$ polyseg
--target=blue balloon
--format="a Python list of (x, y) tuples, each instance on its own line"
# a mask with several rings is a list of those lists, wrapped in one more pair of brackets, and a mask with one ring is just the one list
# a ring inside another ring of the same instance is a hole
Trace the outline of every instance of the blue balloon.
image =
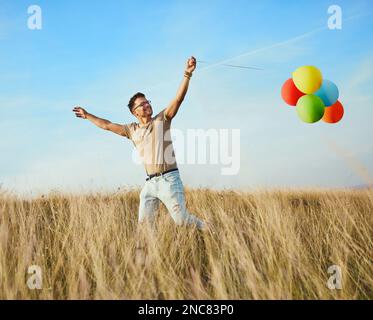
[(314, 93), (316, 95), (320, 97), (324, 103), (326, 107), (328, 107), (334, 104), (338, 100), (339, 96), (339, 91), (337, 87), (332, 81), (325, 79), (324, 78), (322, 85), (319, 90)]

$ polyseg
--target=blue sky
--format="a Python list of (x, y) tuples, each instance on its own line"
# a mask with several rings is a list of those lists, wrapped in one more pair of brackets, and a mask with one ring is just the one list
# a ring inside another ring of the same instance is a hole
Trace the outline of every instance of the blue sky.
[[(241, 130), (241, 170), (237, 176), (222, 176), (218, 165), (195, 165), (183, 164), (179, 166), (185, 185), (193, 187), (211, 187), (244, 189), (262, 187), (345, 187), (364, 184), (373, 172), (372, 118), (373, 114), (373, 18), (373, 5), (372, 1), (145, 1), (10, 1), (0, 0), (0, 128), (3, 134), (0, 143), (0, 181), (5, 189), (21, 192), (43, 192), (54, 189), (69, 190), (111, 190), (121, 186), (141, 186), (145, 177), (143, 167), (132, 162), (132, 144), (125, 139), (99, 129), (87, 121), (75, 118), (71, 110), (74, 105), (84, 106), (91, 113), (118, 123), (136, 121), (125, 107), (132, 93), (143, 91), (152, 100), (155, 111), (163, 109), (175, 94), (181, 80), (186, 58), (193, 55), (212, 64), (199, 64), (191, 82), (187, 97), (172, 126), (179, 129), (237, 128)], [(298, 119), (294, 109), (284, 104), (280, 96), (281, 85), (298, 66), (313, 64), (320, 68), (324, 77), (335, 82), (340, 89), (340, 99), (345, 108), (345, 118), (339, 123), (331, 126), (321, 122), (311, 125), (305, 124)], [(27, 7), (34, 3), (42, 8), (43, 29), (31, 31), (27, 27)], [(328, 6), (338, 4), (343, 12), (342, 30), (327, 29)], [(262, 71), (227, 68), (218, 63), (227, 59), (233, 64), (261, 66)]]

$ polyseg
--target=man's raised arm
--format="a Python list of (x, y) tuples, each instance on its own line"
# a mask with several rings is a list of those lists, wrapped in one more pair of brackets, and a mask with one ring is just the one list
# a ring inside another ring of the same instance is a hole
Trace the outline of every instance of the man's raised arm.
[(167, 119), (171, 120), (177, 113), (179, 108), (183, 101), (188, 90), (190, 78), (191, 78), (192, 74), (196, 67), (196, 60), (193, 56), (187, 60), (186, 67), (183, 80), (179, 88), (175, 98), (174, 98), (165, 110), (165, 115)]
[(75, 112), (76, 116), (80, 118), (89, 120), (90, 121), (98, 127), (112, 132), (122, 136), (127, 136), (127, 133), (123, 125), (113, 123), (108, 120), (97, 117), (94, 115), (89, 113), (84, 109), (78, 106), (71, 111)]

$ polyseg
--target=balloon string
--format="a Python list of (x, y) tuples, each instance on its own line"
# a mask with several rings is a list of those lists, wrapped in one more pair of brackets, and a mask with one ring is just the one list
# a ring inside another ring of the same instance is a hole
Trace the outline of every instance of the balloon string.
[[(256, 70), (263, 70), (265, 69), (251, 66), (244, 66), (228, 64), (222, 64), (222, 66), (232, 67), (236, 68), (240, 68)], [(207, 64), (210, 62), (198, 60), (197, 62), (202, 63), (207, 63)]]

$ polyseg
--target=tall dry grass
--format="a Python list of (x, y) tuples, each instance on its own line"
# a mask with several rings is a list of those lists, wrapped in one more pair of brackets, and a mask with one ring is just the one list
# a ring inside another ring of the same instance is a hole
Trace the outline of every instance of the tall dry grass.
[[(369, 299), (373, 297), (372, 241), (373, 190), (305, 190), (301, 191), (287, 190), (242, 193), (233, 191), (187, 190), (186, 195), (189, 209), (198, 216), (213, 222), (216, 233), (207, 232), (203, 233), (193, 228), (176, 227), (163, 206), (158, 214), (156, 234), (143, 229), (149, 252), (147, 265), (141, 269), (133, 263), (137, 234), (138, 190), (112, 194), (97, 194), (81, 195), (52, 193), (42, 198), (25, 200), (4, 192), (0, 196), (0, 298), (5, 299)], [(31, 290), (25, 285), (28, 278), (27, 269), (31, 265), (39, 265), (43, 272), (43, 289)], [(330, 290), (325, 284), (331, 275), (326, 272), (330, 265), (339, 265), (342, 271), (342, 290)]]

